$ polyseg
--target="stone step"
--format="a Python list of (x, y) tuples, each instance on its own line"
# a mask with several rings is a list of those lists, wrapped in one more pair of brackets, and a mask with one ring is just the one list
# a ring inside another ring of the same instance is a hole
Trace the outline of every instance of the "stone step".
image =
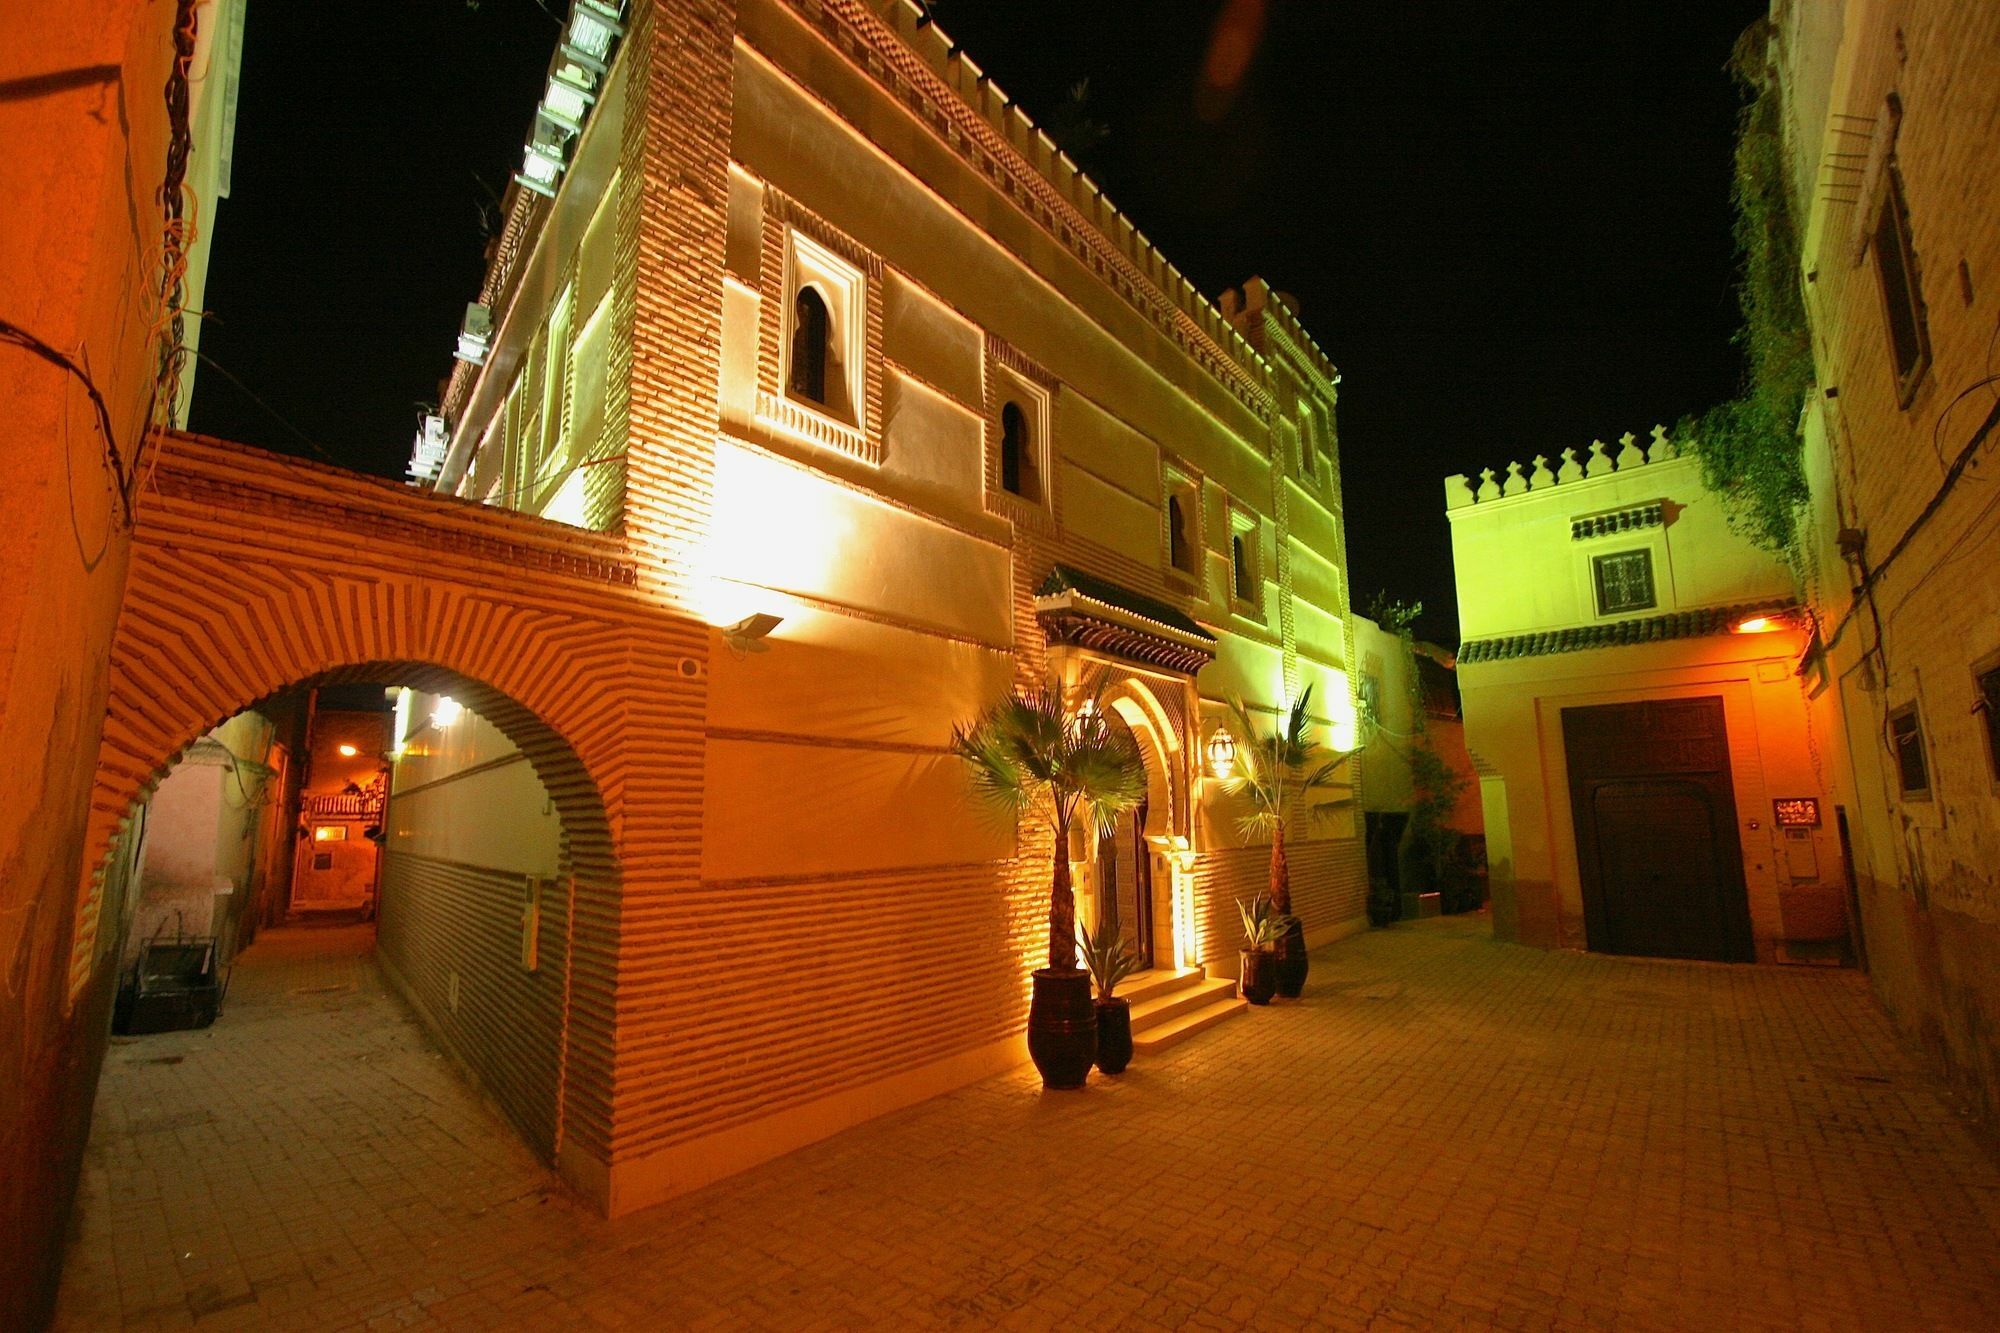
[(1202, 1009), (1235, 995), (1235, 983), (1224, 979), (1210, 979), (1198, 974), (1192, 981), (1175, 989), (1154, 994), (1142, 1001), (1134, 1000), (1131, 1007), (1131, 1027), (1135, 1036), (1154, 1028), (1163, 1026), (1195, 1010)]
[(1218, 1024), (1237, 1017), (1249, 1008), (1248, 1003), (1232, 994), (1230, 998), (1222, 999), (1192, 1011), (1134, 1037), (1134, 1051), (1149, 1054), (1165, 1050)]
[(1143, 1003), (1160, 996), (1200, 985), (1205, 979), (1205, 972), (1199, 968), (1180, 969), (1156, 969), (1134, 974), (1119, 984), (1116, 993), (1129, 1001), (1135, 1010)]

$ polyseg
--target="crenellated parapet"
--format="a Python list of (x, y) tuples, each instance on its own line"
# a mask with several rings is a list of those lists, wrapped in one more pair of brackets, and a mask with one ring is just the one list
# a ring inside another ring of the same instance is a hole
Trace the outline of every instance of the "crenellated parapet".
[(1518, 461), (1507, 463), (1502, 474), (1489, 467), (1480, 472), (1477, 485), (1463, 473), (1446, 477), (1444, 485), (1448, 511), (1628, 472), (1683, 456), (1680, 444), (1668, 438), (1665, 426), (1655, 424), (1644, 446), (1631, 431), (1619, 437), (1615, 452), (1603, 440), (1594, 440), (1582, 455), (1574, 448), (1564, 448), (1556, 461), (1539, 454), (1526, 465)]

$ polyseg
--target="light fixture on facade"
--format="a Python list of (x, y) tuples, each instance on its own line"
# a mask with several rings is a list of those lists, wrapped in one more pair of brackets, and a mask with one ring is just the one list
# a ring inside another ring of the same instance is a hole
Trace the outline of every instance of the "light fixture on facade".
[[(449, 439), (444, 416), (434, 413), (425, 413), (420, 420), (420, 427), (412, 446), (411, 460), (406, 473), (414, 481), (422, 482), (435, 480), (441, 470), (448, 449)], [(461, 348), (465, 344), (461, 335)]]
[(464, 712), (463, 706), (449, 696), (441, 696), (437, 701), (431, 716), (431, 721), (434, 726), (441, 728), (448, 728), (458, 721)]
[(483, 364), (490, 348), (493, 330), (492, 311), (488, 306), (476, 302), (467, 304), (458, 339), (456, 355), (460, 359), (475, 365)]
[(348, 758), (352, 758), (357, 756), (359, 752), (357, 747), (350, 743), (341, 743), (337, 748), (338, 753), (343, 757)]
[(765, 641), (770, 633), (782, 622), (782, 617), (767, 613), (755, 613), (721, 629), (720, 633), (725, 643), (738, 654), (768, 651), (770, 645)]
[(576, 0), (572, 7), (566, 32), (562, 44), (562, 53), (580, 60), (601, 72), (608, 67), (612, 50), (624, 30), (619, 21), (621, 5), (603, 0)]
[(1206, 755), (1211, 773), (1218, 779), (1226, 781), (1235, 773), (1236, 745), (1234, 739), (1225, 727), (1218, 726), (1212, 734), (1206, 748)]
[(537, 120), (537, 135), (524, 148), (523, 167), (515, 176), (516, 181), (537, 193), (553, 199), (566, 163), (564, 149), (560, 139), (551, 139), (540, 127), (554, 124), (539, 114)]
[(541, 113), (563, 125), (572, 133), (580, 133), (590, 107), (595, 99), (595, 77), (592, 72), (573, 61), (561, 62), (551, 74), (541, 107)]
[(1786, 628), (1786, 622), (1783, 617), (1764, 614), (1754, 614), (1738, 620), (1732, 627), (1732, 632), (1740, 634), (1749, 634), (1770, 632)]

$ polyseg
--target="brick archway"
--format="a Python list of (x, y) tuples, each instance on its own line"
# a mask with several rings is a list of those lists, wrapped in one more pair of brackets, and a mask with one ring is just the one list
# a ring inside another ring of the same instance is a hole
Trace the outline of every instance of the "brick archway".
[[(590, 1195), (613, 1153), (617, 989), (628, 858), (655, 864), (673, 829), (673, 805), (649, 774), (696, 746), (705, 680), (707, 631), (643, 593), (622, 541), (214, 441), (179, 435), (168, 440), (140, 514), (125, 599), (111, 653), (109, 702), (93, 795), (70, 976), (73, 997), (107, 964), (99, 930), (106, 859), (121, 826), (188, 747), (229, 716), (288, 689), (311, 684), (378, 680), (451, 695), (494, 725), (522, 750), (561, 814), (569, 873), (575, 877), (572, 995), (561, 1143), (567, 1171)], [(634, 805), (645, 808), (636, 837), (626, 821)]]

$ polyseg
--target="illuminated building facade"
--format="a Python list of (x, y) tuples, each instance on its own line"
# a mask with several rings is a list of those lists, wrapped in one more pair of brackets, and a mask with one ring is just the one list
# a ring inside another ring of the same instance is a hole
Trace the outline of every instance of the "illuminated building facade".
[(2000, 167), (1991, 148), (2000, 102), (2000, 8), (1976, 0), (1876, 3), (1773, 4), (1770, 55), (1785, 109), (1788, 193), (1800, 238), (1800, 270), (1817, 380), (1802, 423), (1811, 502), (1802, 517), (1801, 574), (1819, 637), (1807, 665), (1816, 731), (1848, 822), (1856, 865), (1859, 938), (1875, 990), (1906, 1035), (1922, 1044), (1959, 1090), (1990, 1119), (2000, 1112), (2000, 743), (2000, 510), (1992, 501), (2000, 402), (1993, 392), (2000, 293)]
[(1463, 641), (1457, 659), (1467, 744), (1480, 779), (1495, 935), (1530, 945), (1724, 961), (1839, 962), (1846, 940), (1848, 878), (1819, 760), (1797, 667), (1807, 637), (1787, 566), (1730, 530), (1721, 500), (1702, 485), (1699, 463), (1656, 429), (1645, 447), (1628, 434), (1617, 444), (1485, 472), (1476, 487), (1461, 476), (1446, 481)]
[[(1019, 680), (1094, 677), (1145, 755), (1150, 793), (1128, 827), (1071, 846), (1084, 921), (1118, 920), (1162, 977), (1213, 975), (1204, 1008), (1234, 1013), (1238, 898), (1263, 888), (1270, 849), (1238, 840), (1235, 808), (1202, 762), (1233, 694), (1269, 716), (1308, 686), (1332, 744), (1356, 744), (1335, 412), (1337, 375), (1284, 298), (1256, 280), (1210, 305), (914, 6), (780, 0), (611, 6), (576, 3), (439, 416), (419, 437), (412, 473), (436, 491), (572, 525), (581, 548), (610, 541), (633, 562), (637, 597), (706, 628), (696, 644), (656, 662), (611, 639), (591, 651), (665, 678), (658, 696), (636, 674), (612, 708), (650, 738), (630, 755), (630, 786), (600, 789), (621, 861), (612, 1078), (658, 1109), (611, 1117), (609, 1161), (563, 1160), (573, 1180), (615, 1212), (638, 1207), (888, 1109), (1020, 1062), (1030, 971), (1046, 948), (1047, 834), (999, 825), (975, 803), (948, 734)], [(520, 993), (520, 1012), (567, 1024), (580, 1007), (508, 975), (432, 969), (410, 933), (476, 935), (469, 923), (397, 921), (417, 905), (526, 901), (548, 956), (571, 867), (571, 831), (503, 731), (438, 723), (438, 693), (411, 692), (397, 728), (381, 905), (384, 961), (486, 1083), (558, 1099), (549, 1042), (472, 1031), (479, 996)], [(1351, 810), (1288, 838), (1294, 901), (1315, 944), (1365, 924), (1366, 870)], [(471, 868), (447, 843), (475, 821), (496, 832)], [(531, 1140), (548, 1147), (564, 1130), (516, 1111)], [(647, 784), (695, 797), (668, 811), (641, 799)], [(640, 855), (635, 831), (670, 849)]]

